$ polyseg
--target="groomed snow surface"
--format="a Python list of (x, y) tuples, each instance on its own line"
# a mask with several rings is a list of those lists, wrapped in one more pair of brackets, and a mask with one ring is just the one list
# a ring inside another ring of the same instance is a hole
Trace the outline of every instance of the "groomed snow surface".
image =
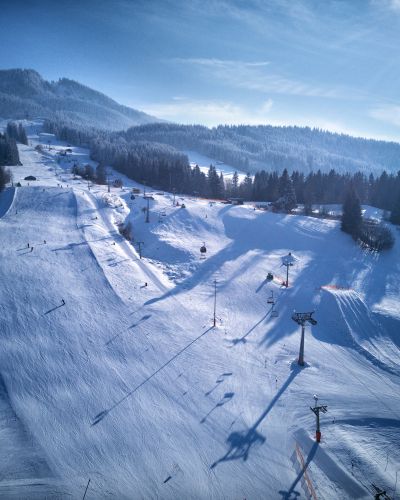
[[(398, 232), (393, 250), (379, 255), (363, 250), (341, 231), (336, 221), (269, 213), (246, 206), (235, 206), (177, 197), (186, 208), (174, 207), (172, 194), (152, 193), (149, 224), (142, 210), (148, 202), (140, 195), (131, 200), (132, 182), (125, 179), (125, 189), (92, 186), (68, 173), (73, 161), (87, 162), (89, 152), (75, 147), (69, 161), (55, 162), (62, 142), (43, 154), (34, 151), (36, 137), (30, 137), (32, 146), (20, 146), (22, 166), (13, 168), (14, 180), (23, 186), (0, 194), (0, 275), (1, 339), (0, 362), (0, 498), (82, 498), (90, 478), (85, 498), (152, 499), (277, 499), (314, 498), (326, 499), (371, 498), (371, 482), (386, 490), (392, 499), (400, 466), (400, 335), (400, 257)], [(318, 326), (306, 328), (304, 368), (296, 365), (301, 329), (291, 318), (293, 311), (314, 311)], [(329, 411), (321, 416), (322, 442), (314, 443), (315, 418), (310, 408), (315, 393)], [(136, 247), (121, 237), (116, 224), (131, 221), (135, 242), (143, 241), (141, 261)], [(288, 290), (281, 286), (286, 274), (280, 259), (291, 250), (297, 262), (290, 269)], [(213, 329), (214, 280), (217, 280), (217, 326)], [(273, 291), (279, 317), (271, 317), (271, 305), (266, 302)], [(201, 260), (199, 249), (205, 242), (207, 259)], [(38, 180), (28, 184), (23, 178), (33, 174)], [(272, 283), (265, 280), (268, 272), (275, 274)]]

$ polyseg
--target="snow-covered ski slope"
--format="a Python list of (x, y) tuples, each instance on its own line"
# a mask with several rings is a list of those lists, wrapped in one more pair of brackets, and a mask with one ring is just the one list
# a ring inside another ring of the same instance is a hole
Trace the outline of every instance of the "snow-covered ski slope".
[[(87, 161), (87, 151), (75, 149), (70, 163), (55, 164), (55, 152), (60, 145), (43, 155), (20, 145), (22, 167), (13, 167), (14, 180), (23, 186), (0, 194), (0, 275), (1, 339), (0, 362), (0, 498), (82, 498), (90, 477), (86, 498), (218, 499), (371, 498), (371, 482), (393, 495), (396, 473), (400, 468), (400, 305), (400, 237), (390, 252), (375, 255), (358, 248), (333, 221), (277, 214), (188, 198), (177, 198), (186, 208), (172, 206), (172, 195), (152, 193), (149, 224), (145, 223), (143, 196), (130, 200), (130, 190), (91, 186), (67, 173), (73, 160)], [(314, 311), (319, 325), (306, 329), (304, 369), (296, 365), (301, 330), (291, 319), (292, 311)], [(316, 393), (329, 412), (321, 416), (322, 443), (314, 444), (315, 418), (310, 409)], [(144, 241), (142, 261), (135, 247), (121, 237), (115, 223), (131, 220), (135, 241)], [(298, 259), (290, 270), (288, 290), (280, 286), (286, 275), (280, 259), (290, 251)], [(273, 290), (279, 317), (271, 317), (267, 299)], [(215, 278), (217, 282), (217, 328), (212, 328)], [(208, 257), (201, 261), (199, 248), (205, 242)], [(39, 179), (28, 184), (23, 178), (31, 173)], [(273, 282), (264, 279), (269, 271), (276, 276)]]
[(191, 167), (199, 166), (200, 170), (207, 174), (210, 165), (214, 165), (218, 173), (222, 173), (225, 179), (232, 179), (234, 172), (236, 171), (238, 175), (239, 180), (242, 181), (246, 175), (246, 173), (230, 165), (225, 163), (201, 154), (197, 152), (189, 150), (182, 151), (187, 155), (190, 163)]

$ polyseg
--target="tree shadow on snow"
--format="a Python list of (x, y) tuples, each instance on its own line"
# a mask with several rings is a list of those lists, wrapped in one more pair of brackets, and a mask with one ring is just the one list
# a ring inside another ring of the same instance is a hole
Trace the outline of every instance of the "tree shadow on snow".
[[(213, 255), (208, 257), (196, 271), (177, 286), (163, 295), (149, 300), (146, 305), (157, 302), (195, 288), (199, 283), (207, 281), (228, 262), (234, 261), (251, 251), (258, 251), (261, 253), (251, 258), (261, 258), (265, 254), (282, 250), (283, 253), (288, 247), (293, 252), (310, 252), (310, 235), (297, 234), (296, 230), (298, 223), (308, 223), (307, 219), (283, 214), (258, 213), (250, 218), (246, 217), (236, 217), (234, 212), (230, 211), (223, 214), (222, 219), (225, 229), (225, 236), (231, 240), (229, 244)], [(327, 248), (332, 249), (336, 248), (335, 244), (340, 230), (336, 228), (325, 235), (320, 236), (312, 242), (314, 253), (324, 256)], [(322, 258), (316, 264), (321, 273), (325, 273), (332, 277), (335, 273), (333, 265), (325, 266)], [(245, 271), (247, 264), (241, 271), (236, 273), (228, 280), (224, 280), (225, 285), (237, 275)], [(320, 285), (325, 284), (328, 279), (321, 278)], [(244, 237), (245, 234), (250, 234), (251, 238)], [(338, 257), (335, 252), (331, 259)], [(265, 232), (267, 228), (271, 229), (270, 233)], [(259, 292), (261, 286), (255, 291)]]
[[(194, 273), (183, 281), (178, 286), (159, 297), (154, 298), (148, 301), (145, 305), (149, 305), (153, 303), (158, 302), (170, 297), (195, 288), (199, 283), (207, 281), (228, 262), (234, 261), (251, 250), (255, 250), (268, 251), (269, 244), (272, 240), (265, 239), (263, 216), (266, 214), (259, 214), (259, 217), (250, 219), (246, 218), (238, 218), (228, 212), (221, 211), (224, 226), (226, 235), (231, 241), (228, 245), (213, 255), (208, 257)], [(250, 239), (242, 237), (247, 233), (254, 236)], [(274, 248), (280, 243), (274, 237)], [(286, 247), (282, 242), (284, 249)], [(225, 284), (231, 280), (224, 282)]]

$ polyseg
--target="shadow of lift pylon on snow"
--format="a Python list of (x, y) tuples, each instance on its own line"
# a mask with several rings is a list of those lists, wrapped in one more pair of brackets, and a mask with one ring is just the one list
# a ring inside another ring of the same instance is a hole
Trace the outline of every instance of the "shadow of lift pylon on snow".
[(247, 461), (251, 448), (258, 443), (261, 445), (266, 441), (265, 437), (257, 431), (257, 428), (267, 416), (279, 399), (301, 370), (301, 368), (294, 366), (288, 378), (273, 398), (267, 407), (255, 422), (248, 430), (239, 432), (236, 431), (231, 433), (228, 437), (226, 441), (229, 446), (229, 449), (225, 455), (212, 464), (210, 468), (214, 469), (218, 464), (229, 461), (243, 459), (243, 461)]
[[(141, 318), (135, 323), (128, 327), (126, 331), (127, 331), (134, 328), (140, 324), (142, 322), (148, 320), (151, 316), (151, 314), (147, 314)], [(107, 346), (111, 343), (116, 339), (125, 333), (124, 331), (115, 335), (107, 341), (104, 345)]]
[(273, 305), (262, 318), (255, 324), (241, 337), (226, 340), (232, 344), (231, 347), (235, 346), (241, 343), (245, 344), (247, 342), (246, 338), (265, 320), (266, 320), (271, 313), (273, 309)]
[[(314, 457), (316, 453), (318, 447), (318, 443), (314, 442), (307, 457), (306, 461), (302, 460), (300, 470), (297, 476), (290, 487), (288, 491), (280, 490), (279, 493), (283, 500), (293, 500), (300, 496), (299, 492), (294, 489), (298, 483), (306, 479), (306, 485), (310, 484), (309, 487), (309, 493), (311, 498), (316, 498), (314, 490), (307, 475), (307, 469)], [(294, 456), (296, 453), (295, 449)], [(296, 457), (293, 458), (296, 460)]]
[(44, 313), (44, 315), (46, 315), (64, 306), (65, 306), (65, 302), (61, 303), (60, 305), (56, 306), (49, 310)]
[(95, 416), (91, 425), (94, 426), (101, 422), (107, 415), (121, 404), (131, 396), (151, 379), (165, 368), (171, 363), (192, 345), (209, 332), (209, 331), (214, 329), (214, 327), (210, 327), (193, 340), (187, 345), (179, 351), (169, 360), (133, 389), (124, 396), (118, 401), (109, 408), (102, 411)]

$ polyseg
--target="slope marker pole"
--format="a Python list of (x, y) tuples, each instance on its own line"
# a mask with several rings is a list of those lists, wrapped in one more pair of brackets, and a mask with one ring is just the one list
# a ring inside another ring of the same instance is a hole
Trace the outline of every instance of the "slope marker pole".
[(217, 290), (217, 281), (215, 278), (214, 283), (214, 304), (213, 321), (213, 326), (215, 329), (216, 325), (216, 308)]

